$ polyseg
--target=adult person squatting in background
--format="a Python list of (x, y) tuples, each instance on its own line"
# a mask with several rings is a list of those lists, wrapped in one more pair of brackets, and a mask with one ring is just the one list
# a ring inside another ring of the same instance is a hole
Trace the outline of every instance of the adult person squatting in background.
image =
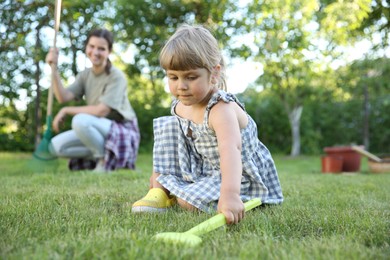
[(60, 125), (68, 115), (72, 116), (72, 129), (61, 133), (52, 138), (49, 148), (52, 153), (59, 157), (70, 158), (69, 165), (70, 170), (92, 169), (96, 172), (106, 172), (121, 168), (134, 169), (140, 141), (140, 134), (137, 121), (137, 117), (127, 97), (127, 81), (124, 74), (110, 63), (109, 57), (113, 47), (113, 35), (109, 30), (99, 28), (91, 31), (86, 40), (85, 49), (86, 55), (93, 65), (79, 73), (73, 83), (64, 89), (57, 67), (58, 61), (58, 49), (51, 48), (46, 57), (46, 62), (55, 66), (51, 66), (54, 77), (53, 91), (59, 103), (63, 103), (84, 98), (86, 105), (76, 106), (63, 106), (53, 119), (53, 128), (56, 132), (60, 132)]

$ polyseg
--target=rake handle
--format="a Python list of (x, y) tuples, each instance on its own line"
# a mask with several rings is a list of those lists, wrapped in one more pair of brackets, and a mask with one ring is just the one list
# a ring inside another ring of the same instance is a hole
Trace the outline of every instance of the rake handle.
[[(60, 22), (61, 6), (61, 0), (55, 0), (55, 18), (54, 31), (53, 48), (56, 49), (57, 37), (57, 36), (59, 29)], [(51, 84), (51, 85), (48, 92), (47, 113), (47, 117), (50, 117), (52, 113), (53, 95), (53, 87), (55, 79), (55, 77), (54, 73), (52, 73)], [(52, 69), (52, 72), (54, 71), (54, 64), (51, 65)]]
[[(194, 227), (186, 232), (185, 233), (196, 235), (201, 235), (209, 232), (225, 225), (226, 224), (226, 220), (225, 216), (221, 213), (218, 214), (203, 222)], [(244, 203), (245, 211), (246, 212), (260, 205), (261, 205), (261, 200), (257, 198), (251, 200)]]

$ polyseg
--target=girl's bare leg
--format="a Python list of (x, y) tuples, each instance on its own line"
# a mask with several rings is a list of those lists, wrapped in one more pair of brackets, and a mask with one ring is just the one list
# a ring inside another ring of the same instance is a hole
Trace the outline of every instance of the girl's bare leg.
[(191, 204), (179, 198), (176, 199), (180, 207), (181, 207), (187, 210), (192, 211), (198, 211), (198, 209)]
[(159, 188), (163, 190), (164, 190), (164, 192), (168, 195), (169, 195), (169, 191), (162, 186), (157, 180), (157, 178), (160, 174), (153, 171), (152, 175), (151, 176), (149, 182), (150, 180), (150, 184), (149, 188), (151, 189), (152, 188)]

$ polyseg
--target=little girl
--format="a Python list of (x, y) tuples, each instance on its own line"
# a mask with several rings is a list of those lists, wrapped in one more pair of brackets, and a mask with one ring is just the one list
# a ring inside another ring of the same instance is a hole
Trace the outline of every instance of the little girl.
[(153, 172), (150, 181), (150, 189), (147, 195), (132, 205), (132, 212), (160, 212), (177, 203), (182, 207), (191, 210), (200, 210), (208, 212), (215, 210), (225, 215), (227, 223), (238, 223), (244, 216), (244, 201), (259, 197), (263, 203), (272, 204), (282, 203), (283, 197), (278, 176), (271, 154), (259, 140), (256, 124), (246, 112), (243, 106), (234, 95), (226, 92), (225, 75), (225, 66), (217, 41), (207, 29), (201, 26), (182, 25), (168, 41), (160, 53), (160, 63), (167, 75), (170, 92), (175, 98), (171, 107), (172, 116), (161, 117), (154, 120)]

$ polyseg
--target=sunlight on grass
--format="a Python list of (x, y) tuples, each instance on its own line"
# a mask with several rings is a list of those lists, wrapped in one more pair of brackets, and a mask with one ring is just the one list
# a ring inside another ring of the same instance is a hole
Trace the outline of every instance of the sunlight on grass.
[(209, 218), (209, 214), (188, 212), (176, 207), (164, 214), (131, 214), (131, 203), (143, 196), (147, 190), (152, 164), (151, 154), (140, 154), (136, 171), (122, 170), (109, 174), (93, 174), (86, 171), (68, 172), (66, 160), (59, 160), (56, 171), (35, 172), (26, 170), (31, 162), (31, 154), (11, 153), (0, 153), (0, 258), (5, 259), (67, 259), (71, 258), (134, 259), (388, 259), (390, 252), (389, 224), (390, 214), (390, 192), (388, 186), (390, 182), (390, 174), (371, 174), (367, 172), (366, 161), (362, 162), (362, 172), (353, 174), (324, 174), (320, 172), (320, 158), (316, 156), (295, 158), (276, 156), (275, 160), (279, 172), (285, 199), (283, 205), (261, 207), (248, 212), (244, 220), (238, 225), (218, 229), (202, 236), (203, 244), (197, 248), (184, 248), (179, 246), (157, 243), (150, 238), (158, 232), (183, 232)]

